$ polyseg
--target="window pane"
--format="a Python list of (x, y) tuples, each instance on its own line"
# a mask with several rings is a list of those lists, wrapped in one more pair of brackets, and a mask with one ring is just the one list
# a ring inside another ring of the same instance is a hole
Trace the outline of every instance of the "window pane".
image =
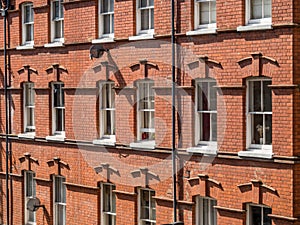
[(149, 10), (141, 10), (141, 30), (148, 30), (149, 28)]
[(33, 127), (35, 126), (34, 119), (34, 108), (26, 108), (26, 117), (27, 115), (26, 120), (26, 132), (32, 132), (36, 130)]
[(25, 173), (26, 181), (26, 197), (32, 197), (34, 196), (33, 187), (34, 184), (33, 181), (34, 183), (33, 178), (33, 174), (31, 172), (27, 172)]
[(33, 39), (33, 25), (27, 25), (25, 26), (26, 32), (25, 42), (26, 41), (32, 41)]
[(65, 225), (65, 205), (57, 204), (55, 205), (56, 211), (56, 224), (61, 225)]
[(198, 107), (198, 111), (207, 111), (208, 109), (208, 83), (206, 82), (202, 82), (204, 83), (200, 83), (199, 86), (198, 91), (199, 89), (198, 96), (198, 101), (199, 99)]
[(271, 0), (264, 0), (264, 18), (268, 18), (271, 17), (272, 13)]
[(258, 19), (262, 18), (262, 0), (252, 0), (251, 3), (251, 19)]
[(252, 144), (263, 144), (263, 115), (251, 115), (252, 117)]
[(264, 103), (263, 105), (264, 109), (263, 111), (271, 112), (272, 110), (272, 96), (271, 89), (267, 86), (270, 85), (271, 85), (271, 81), (263, 81), (263, 103)]
[(211, 2), (211, 19), (210, 23), (216, 23), (216, 2), (214, 1), (215, 2)]
[(154, 6), (154, 0), (149, 0), (149, 6)]
[(210, 106), (210, 110), (216, 110), (217, 108), (217, 95), (216, 88), (213, 87), (217, 85), (216, 84), (215, 82), (209, 82), (210, 100), (209, 98), (210, 102), (209, 101)]
[(154, 29), (154, 9), (150, 9), (151, 23), (150, 27), (151, 25), (151, 27), (149, 28)]
[(108, 0), (102, 0), (101, 3), (101, 13), (105, 13), (109, 11), (109, 4)]
[(250, 100), (249, 107), (249, 111), (252, 112), (261, 112), (261, 81), (253, 81), (249, 82), (250, 87), (249, 100)]
[(267, 215), (272, 213), (272, 209), (270, 208), (263, 208), (263, 225), (272, 225), (272, 223), (271, 218), (267, 216)]
[(64, 107), (64, 90), (62, 89), (64, 86), (64, 84), (55, 84), (53, 85), (54, 89), (54, 107)]
[[(111, 196), (112, 200), (112, 204), (111, 209), (113, 213), (116, 213), (116, 196), (114, 192), (111, 193), (112, 197)], [(115, 186), (112, 186), (112, 190), (115, 190)]]
[(26, 85), (25, 88), (25, 106), (34, 106), (34, 102), (35, 92), (33, 88), (34, 87), (30, 85)]
[(62, 30), (62, 21), (56, 21), (55, 24), (55, 38), (62, 38), (63, 37)]
[(25, 7), (24, 5), (24, 15), (25, 13), (24, 18), (24, 23), (28, 23), (33, 22), (33, 9), (32, 7), (34, 6), (30, 5), (26, 5)]
[(262, 222), (261, 207), (255, 206), (251, 206), (251, 212), (252, 210), (251, 216), (250, 214), (252, 220), (252, 224), (250, 225), (262, 225), (261, 222)]
[(208, 205), (209, 207), (208, 203), (208, 199), (203, 199), (203, 224), (208, 225), (209, 223), (209, 216), (208, 213), (209, 215)]
[(271, 145), (272, 143), (272, 115), (265, 115), (265, 144)]
[(103, 34), (107, 34), (111, 33), (110, 30), (110, 15), (104, 15), (103, 18)]
[(217, 141), (217, 115), (216, 113), (212, 113), (211, 116), (211, 127), (212, 131), (211, 129), (211, 134), (212, 136), (210, 141)]
[(64, 122), (64, 114), (65, 110), (61, 108), (57, 108), (56, 111), (56, 131), (65, 131)]
[(59, 1), (54, 1), (53, 4), (53, 18), (54, 20), (60, 18), (59, 15)]
[(199, 24), (209, 24), (209, 2), (201, 2), (200, 5), (200, 17), (199, 17), (200, 19)]
[(111, 198), (110, 193), (110, 186), (108, 185), (103, 185), (103, 198), (104, 196), (103, 202), (104, 200), (103, 205), (103, 211), (106, 212), (110, 212), (111, 210), (110, 203), (111, 201), (110, 196)]
[(140, 8), (145, 7), (147, 7), (147, 0), (140, 0)]
[(201, 116), (202, 118), (200, 120), (200, 126), (202, 129), (201, 141), (210, 141), (210, 115), (212, 114), (208, 113), (202, 113)]
[(111, 21), (112, 25), (111, 23), (112, 29), (111, 33), (114, 33), (114, 14), (111, 15), (112, 19), (112, 23)]

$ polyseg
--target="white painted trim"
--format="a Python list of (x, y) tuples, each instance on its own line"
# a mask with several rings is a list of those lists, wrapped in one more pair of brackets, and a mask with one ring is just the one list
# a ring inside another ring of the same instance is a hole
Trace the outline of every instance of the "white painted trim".
[(64, 43), (63, 45), (64, 41), (63, 39), (61, 42), (55, 42), (44, 44), (45, 49), (46, 48), (59, 47), (64, 47)]
[[(28, 225), (36, 225), (36, 222), (29, 221), (28, 222), (29, 213), (33, 213), (34, 215), (34, 220), (36, 221), (36, 212), (30, 212), (27, 208), (27, 203), (28, 201), (36, 196), (36, 180), (34, 179), (35, 175), (36, 174), (32, 171), (26, 170), (23, 175), (24, 181), (24, 199), (25, 197), (24, 204), (25, 202), (24, 209), (24, 216), (25, 224)], [(29, 197), (26, 196), (27, 188), (27, 173), (31, 173), (32, 175), (32, 183), (33, 195)]]
[(115, 42), (114, 39), (114, 37), (103, 37), (96, 39), (92, 40), (92, 44), (103, 43), (110, 43)]
[(237, 27), (237, 31), (239, 32), (248, 31), (266, 30), (270, 30), (273, 29), (272, 24), (249, 24), (245, 26), (241, 26)]
[(134, 142), (130, 143), (130, 147), (136, 149), (155, 149), (155, 140), (144, 140), (142, 141)]
[(212, 34), (216, 34), (217, 32), (217, 28), (202, 28), (204, 29), (199, 29), (191, 31), (186, 32), (186, 34), (187, 36), (198, 35)]
[(28, 45), (24, 45), (18, 46), (17, 45), (16, 50), (27, 50), (34, 49), (34, 45), (32, 44)]
[[(34, 12), (31, 13), (33, 13), (32, 16), (33, 14), (32, 22), (25, 24), (24, 20), (25, 16), (25, 8), (26, 6), (30, 6), (31, 4), (31, 8), (33, 11), (33, 4), (32, 2), (29, 2), (22, 4), (22, 35), (22, 45), (27, 46), (27, 45), (29, 46), (33, 46), (34, 44)], [(28, 26), (32, 26), (32, 30), (33, 34), (32, 33), (33, 38), (32, 41), (26, 41), (26, 27)]]
[(154, 36), (154, 30), (151, 34), (151, 32), (146, 34), (139, 34), (135, 36), (131, 36), (129, 37), (129, 41), (142, 40), (155, 39)]
[(103, 136), (103, 137), (99, 139), (93, 140), (93, 144), (96, 145), (112, 146), (115, 146), (116, 142), (116, 138), (115, 135), (112, 135), (108, 136)]

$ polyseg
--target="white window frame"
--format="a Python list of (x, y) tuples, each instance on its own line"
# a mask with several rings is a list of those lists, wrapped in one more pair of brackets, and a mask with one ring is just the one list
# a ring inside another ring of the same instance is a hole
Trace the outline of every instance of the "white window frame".
[[(216, 86), (216, 80), (207, 78), (209, 79), (196, 79), (195, 82), (196, 86), (195, 101), (196, 102), (195, 109), (195, 145), (204, 147), (206, 146), (210, 148), (216, 149), (217, 147), (217, 141), (212, 140), (212, 115), (216, 115), (217, 118), (217, 90), (215, 86)], [(208, 85), (208, 97), (207, 95), (208, 103), (208, 110), (199, 110), (199, 104), (202, 102), (198, 99), (202, 97), (200, 95), (199, 97), (200, 88), (200, 84), (203, 83), (207, 83)], [(208, 141), (203, 140), (202, 135), (203, 135), (202, 124), (202, 116), (200, 115), (205, 114), (203, 113), (210, 114), (210, 140)], [(210, 97), (211, 89), (214, 89), (216, 97), (216, 109), (210, 109), (211, 98)]]
[[(51, 89), (52, 95), (51, 93), (52, 101), (52, 134), (60, 136), (65, 137), (65, 105), (64, 83), (62, 82), (52, 82), (51, 85)], [(54, 100), (55, 92), (54, 94), (55, 89), (54, 85), (61, 85), (61, 88), (57, 89), (60, 90), (62, 93), (62, 95), (59, 95), (63, 98), (61, 100), (62, 102), (62, 106), (57, 106), (56, 108), (54, 104)], [(61, 132), (60, 130), (59, 132), (57, 124), (58, 123), (56, 113), (57, 110), (61, 110), (63, 111), (62, 118), (61, 123), (62, 121), (61, 127), (63, 128)]]
[[(33, 212), (27, 209), (27, 204), (29, 200), (35, 198), (36, 196), (36, 180), (34, 179), (35, 175), (36, 174), (32, 171), (26, 170), (28, 171), (24, 171), (24, 193), (25, 201), (24, 210), (25, 214), (24, 216), (26, 225), (36, 225), (36, 212)], [(27, 190), (30, 188), (32, 190)]]
[[(99, 13), (98, 11), (99, 19), (99, 23), (98, 27), (99, 33), (99, 38), (114, 38), (114, 6), (115, 5), (111, 6), (111, 2), (110, 0), (99, 0)], [(108, 33), (104, 33), (104, 18), (105, 16), (109, 16), (110, 20), (110, 32)], [(104, 1), (107, 1), (108, 5), (107, 7), (109, 11), (103, 12), (103, 4), (107, 3)], [(113, 2), (115, 1), (113, 0), (111, 1)]]
[[(101, 224), (104, 225), (116, 225), (116, 196), (114, 192), (113, 191), (114, 189), (115, 191), (116, 187), (114, 184), (108, 183), (101, 183)], [(108, 198), (105, 197), (106, 194), (104, 190), (106, 186), (107, 187), (109, 188)], [(106, 204), (108, 204), (110, 209), (109, 211), (105, 211), (105, 204)], [(109, 199), (109, 202), (107, 203), (105, 201), (105, 199)]]
[[(141, 225), (146, 225), (146, 223), (152, 225), (156, 225), (156, 214), (155, 212), (155, 220), (151, 219), (149, 219), (153, 216), (152, 213), (153, 208), (155, 211), (156, 212), (156, 202), (154, 206), (152, 205), (153, 201), (155, 202), (155, 199), (152, 199), (151, 194), (152, 193), (154, 193), (153, 197), (154, 195), (155, 197), (155, 191), (151, 189), (145, 188), (142, 188), (138, 189), (138, 224)], [(149, 205), (147, 206), (142, 206), (142, 191), (148, 191), (149, 197)], [(142, 208), (144, 207), (149, 209), (149, 217), (148, 219), (142, 218)]]
[[(212, 3), (215, 3), (216, 5), (216, 0), (194, 0), (194, 29), (211, 29), (216, 28), (216, 22), (212, 22), (211, 20), (213, 19), (211, 17), (212, 13)], [(203, 3), (208, 3), (209, 5), (209, 22), (210, 23), (206, 24), (199, 23), (201, 15), (200, 10), (201, 4)]]
[[(66, 225), (66, 187), (64, 183), (65, 183), (65, 177), (57, 175), (53, 175), (53, 225)], [(56, 182), (59, 182), (59, 190), (56, 190)], [(61, 221), (57, 221), (61, 218), (63, 219)], [(55, 195), (58, 195), (58, 201), (56, 198), (57, 196)]]
[[(113, 88), (115, 86), (113, 81), (107, 81), (103, 82), (100, 82), (99, 105), (100, 128), (100, 138), (108, 138), (110, 139), (115, 137), (115, 92)], [(111, 130), (109, 135), (107, 132), (108, 126), (107, 121), (105, 116), (107, 112), (112, 112), (111, 117)], [(107, 107), (107, 104), (111, 105), (109, 106), (111, 107)]]
[[(144, 0), (147, 1), (147, 6), (145, 7), (140, 7), (140, 1), (142, 1), (143, 0), (138, 0), (136, 1), (137, 13), (136, 17), (137, 19), (137, 33), (138, 35), (149, 34), (154, 34), (154, 0)], [(141, 12), (143, 10), (148, 10), (149, 12), (149, 25), (148, 23), (149, 29), (142, 30), (142, 25), (141, 19), (142, 21)], [(152, 22), (151, 16), (151, 12), (153, 9), (153, 20)], [(153, 1), (153, 5), (150, 5), (150, 1)], [(153, 21), (153, 28), (151, 28), (151, 24)]]
[[(145, 80), (137, 82), (137, 140), (140, 141), (146, 141), (148, 140), (153, 141), (155, 140), (155, 98), (153, 86), (154, 86), (154, 81), (152, 80)], [(145, 85), (147, 85), (147, 96), (144, 97), (148, 100), (144, 102), (151, 106), (150, 107), (145, 109), (146, 108), (142, 108), (141, 100), (142, 96), (142, 91), (145, 89), (141, 88)], [(149, 126), (152, 122), (153, 123), (153, 127), (151, 128), (144, 128), (143, 125), (143, 118), (145, 117), (146, 113), (150, 113), (150, 115), (152, 114), (153, 112), (153, 119), (154, 121), (152, 121), (151, 116), (148, 119)], [(148, 138), (144, 138), (143, 135), (147, 134), (145, 133), (152, 134), (152, 137), (149, 138), (150, 135), (148, 135)], [(151, 104), (153, 104), (153, 108), (152, 109)]]
[[(30, 46), (34, 45), (34, 20), (33, 3), (31, 2), (27, 3), (22, 4), (22, 45)], [(30, 9), (29, 21), (26, 21), (26, 8), (29, 7)], [(31, 29), (30, 40), (27, 40), (27, 28), (30, 27)]]
[(267, 24), (271, 24), (272, 22), (272, 0), (271, 1), (271, 17), (265, 17), (264, 19), (264, 1), (266, 0), (262, 0), (262, 18), (258, 19), (251, 19), (251, 11), (252, 13), (251, 2), (253, 0), (246, 0), (246, 24), (248, 25)]
[[(62, 5), (63, 0), (55, 0), (51, 1), (51, 42), (58, 42), (63, 43), (64, 41), (64, 14), (63, 3)], [(54, 14), (54, 3), (57, 2), (59, 3), (59, 14), (55, 19)], [(56, 29), (57, 23), (60, 23), (61, 25), (61, 37), (56, 37)]]
[[(35, 135), (35, 96), (34, 83), (32, 82), (24, 82), (23, 85), (23, 119), (24, 129), (24, 133), (29, 134)], [(32, 123), (34, 124), (28, 125), (28, 117), (32, 117)], [(28, 100), (30, 103), (27, 105)], [(28, 95), (29, 92), (29, 97)]]
[[(196, 196), (196, 208), (195, 206), (196, 214), (196, 225), (217, 225), (217, 209), (216, 209), (213, 207), (217, 205), (217, 201), (215, 199), (208, 197)], [(208, 223), (204, 223), (203, 218), (205, 213), (206, 215), (204, 216), (208, 219)], [(204, 201), (207, 201), (207, 208), (204, 207)]]
[[(250, 95), (253, 95), (253, 88), (250, 87), (250, 82), (254, 82), (256, 81), (261, 82), (261, 108), (263, 109), (264, 104), (263, 99), (264, 99), (263, 92), (263, 82), (272, 81), (271, 79), (267, 78), (253, 78), (255, 79), (251, 79), (247, 80), (247, 99), (246, 97), (247, 103), (247, 110), (246, 114), (247, 118), (247, 146), (248, 150), (257, 150), (264, 151), (269, 152), (267, 151), (272, 151), (272, 144), (265, 144), (265, 136), (266, 138), (265, 131), (266, 131), (265, 124), (265, 116), (267, 115), (271, 115), (272, 117), (272, 111), (267, 111), (251, 112), (250, 109), (250, 104), (253, 105), (250, 102)], [(263, 143), (261, 144), (254, 144), (252, 143), (253, 137), (253, 121), (252, 116), (254, 115), (263, 115), (263, 123), (262, 127), (263, 131)], [(271, 102), (272, 100), (272, 90), (271, 92)], [(272, 134), (272, 130), (267, 132), (271, 132), (271, 136)]]
[[(250, 208), (255, 207), (260, 207), (261, 209), (261, 224), (265, 224), (263, 220), (263, 216), (265, 208), (266, 209), (271, 209), (272, 212), (272, 208), (265, 205), (262, 205), (249, 203), (249, 204), (246, 205), (247, 214), (247, 218), (246, 225), (250, 225), (254, 224), (252, 222), (252, 218), (251, 213), (252, 215), (252, 209)], [(273, 223), (271, 222), (271, 224), (270, 225)], [(269, 219), (271, 220), (271, 218)]]

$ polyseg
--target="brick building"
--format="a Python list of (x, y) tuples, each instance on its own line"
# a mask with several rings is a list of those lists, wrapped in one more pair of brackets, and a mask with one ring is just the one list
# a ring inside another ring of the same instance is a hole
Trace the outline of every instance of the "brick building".
[[(5, 135), (4, 52), (0, 52), (1, 84), (1, 167), (0, 224), (11, 224), (52, 224), (56, 225), (89, 224), (147, 225), (173, 223), (173, 197), (171, 148), (172, 144), (171, 47), (171, 4), (165, 1), (153, 0), (90, 0), (47, 1), (41, 0), (26, 1), (13, 0), (7, 15), (7, 57), (9, 112), (9, 193), (6, 193)], [(260, 225), (300, 225), (300, 189), (296, 187), (300, 180), (300, 166), (299, 162), (300, 146), (300, 130), (297, 113), (300, 108), (299, 81), (300, 39), (300, 2), (289, 0), (184, 0), (175, 2), (176, 36), (176, 147), (179, 153), (176, 159), (177, 171), (177, 217), (187, 225)], [(43, 206), (34, 212), (26, 208), (36, 197)], [(0, 33), (4, 33), (4, 18), (0, 17)], [(99, 58), (90, 59), (90, 52), (99, 54)], [(4, 37), (0, 35), (0, 45), (4, 49)], [(5, 207), (8, 199), (10, 208)]]

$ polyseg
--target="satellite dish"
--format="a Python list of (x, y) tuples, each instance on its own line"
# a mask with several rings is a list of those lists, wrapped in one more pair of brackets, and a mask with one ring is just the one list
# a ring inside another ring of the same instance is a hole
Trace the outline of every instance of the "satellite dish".
[(27, 209), (32, 212), (38, 211), (37, 210), (40, 206), (41, 208), (40, 201), (38, 198), (34, 197), (34, 198), (29, 199), (27, 203)]

